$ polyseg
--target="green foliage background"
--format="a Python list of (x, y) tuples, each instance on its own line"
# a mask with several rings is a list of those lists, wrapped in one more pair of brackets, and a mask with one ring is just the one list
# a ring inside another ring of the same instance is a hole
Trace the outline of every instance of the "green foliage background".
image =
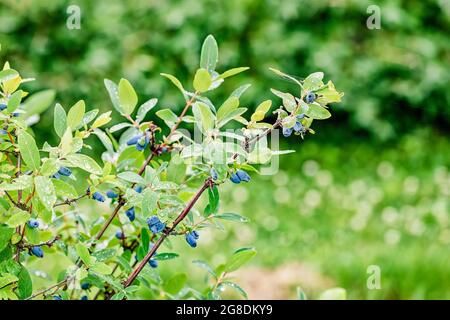
[[(366, 29), (367, 8), (373, 1), (326, 1), (190, 0), (184, 1), (112, 0), (104, 1), (2, 0), (0, 4), (0, 60), (6, 59), (26, 77), (34, 77), (38, 80), (27, 85), (30, 91), (48, 88), (57, 89), (57, 100), (67, 107), (79, 99), (85, 99), (88, 107), (109, 110), (111, 105), (103, 85), (103, 78), (118, 80), (121, 76), (128, 78), (143, 98), (160, 97), (160, 107), (168, 106), (179, 112), (182, 105), (180, 96), (168, 81), (159, 76), (160, 72), (172, 73), (184, 82), (190, 82), (197, 67), (201, 43), (208, 33), (214, 34), (219, 43), (221, 71), (233, 66), (250, 66), (251, 70), (224, 85), (229, 92), (242, 83), (251, 83), (253, 88), (244, 95), (243, 104), (270, 98), (277, 101), (268, 88), (275, 86), (280, 89), (293, 88), (290, 83), (279, 83), (267, 69), (270, 65), (297, 76), (321, 70), (346, 94), (342, 103), (333, 111), (334, 120), (316, 126), (318, 135), (298, 146), (298, 140), (288, 139), (286, 147), (297, 149), (298, 153), (284, 157), (279, 175), (255, 181), (244, 188), (226, 190), (224, 210), (239, 212), (253, 219), (243, 234), (237, 225), (229, 234), (219, 234), (173, 265), (161, 266), (162, 273), (184, 265), (199, 254), (206, 260), (219, 261), (236, 246), (254, 244), (260, 252), (256, 260), (257, 266), (272, 268), (293, 261), (313, 265), (318, 272), (332, 279), (334, 285), (346, 288), (351, 298), (450, 298), (448, 271), (450, 267), (449, 176), (450, 144), (448, 140), (450, 90), (449, 79), (450, 42), (448, 38), (450, 10), (446, 1), (375, 1), (381, 8), (382, 30)], [(374, 263), (382, 269), (382, 290), (366, 290), (366, 268)], [(67, 8), (70, 3), (81, 7), (81, 30), (66, 29)], [(53, 113), (50, 109), (35, 127), (39, 139), (51, 139)], [(315, 176), (305, 175), (304, 165), (316, 168)], [(292, 298), (299, 281), (283, 295)], [(189, 281), (203, 281), (199, 275)], [(314, 285), (308, 293), (315, 294)]]

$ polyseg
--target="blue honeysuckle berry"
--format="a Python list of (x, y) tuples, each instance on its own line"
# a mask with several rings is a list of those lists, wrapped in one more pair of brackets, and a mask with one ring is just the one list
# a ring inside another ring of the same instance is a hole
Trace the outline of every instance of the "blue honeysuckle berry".
[(244, 170), (238, 169), (236, 172), (236, 174), (239, 178), (240, 180), (245, 182), (249, 182), (251, 179), (249, 175)]
[(165, 229), (165, 225), (162, 221), (161, 223), (160, 219), (155, 215), (147, 219), (147, 223), (149, 228), (152, 232), (154, 234), (156, 234), (163, 231)]
[(82, 284), (81, 282), (81, 289), (86, 290), (88, 290), (91, 286), (91, 284), (87, 282), (83, 282)]
[(70, 169), (66, 167), (61, 167), (60, 169), (59, 167), (58, 173), (63, 176), (70, 176), (72, 173)]
[(161, 149), (161, 152), (164, 153), (168, 151), (168, 148), (165, 146), (164, 145)]
[(142, 186), (137, 186), (133, 189), (138, 193), (141, 193), (143, 189)]
[(12, 115), (14, 117), (19, 117), (20, 115), (20, 113), (18, 112), (13, 112)]
[(0, 103), (0, 111), (2, 111), (6, 109), (7, 107), (7, 105), (2, 103), (1, 105)]
[(131, 222), (135, 220), (135, 209), (136, 208), (132, 207), (127, 210), (126, 211), (125, 213), (127, 217), (128, 217)]
[(294, 126), (293, 128), (295, 132), (299, 132), (303, 130), (303, 125), (298, 121), (297, 121)]
[(218, 178), (218, 173), (216, 169), (215, 168), (211, 168), (210, 171), (211, 178), (214, 180), (217, 180)]
[(153, 259), (150, 259), (149, 262), (148, 262), (152, 269), (153, 268), (157, 268), (158, 266), (158, 261)]
[(116, 230), (115, 237), (120, 240), (125, 238), (124, 234), (121, 230), (118, 230), (117, 232)]
[(141, 139), (142, 135), (143, 134), (140, 134), (136, 135), (129, 140), (127, 141), (127, 145), (129, 145), (129, 146), (137, 144), (137, 142)]
[(194, 236), (194, 237), (197, 241), (199, 239), (199, 235), (198, 231), (194, 230), (190, 233)]
[(88, 297), (85, 295), (84, 294), (81, 298), (81, 300), (88, 300)]
[(313, 92), (309, 92), (305, 97), (305, 102), (309, 104), (314, 102), (316, 98), (316, 94)]
[(99, 192), (94, 192), (94, 194), (92, 196), (93, 199), (100, 202), (104, 202), (105, 201), (105, 197)]
[(150, 141), (150, 136), (147, 132), (145, 135), (145, 136), (138, 140), (138, 142), (136, 144), (136, 149), (139, 151), (141, 151), (145, 149), (149, 143)]
[(30, 249), (30, 250), (32, 254), (33, 255), (40, 258), (43, 258), (44, 254), (44, 253), (41, 247), (37, 246), (35, 246)]
[(240, 180), (239, 176), (235, 173), (232, 173), (234, 174), (231, 174), (230, 179), (233, 183), (238, 184), (242, 181)]
[(300, 114), (296, 116), (297, 120), (300, 120), (304, 118), (305, 116), (305, 114), (301, 113), (303, 114)]
[(191, 233), (187, 233), (185, 237), (186, 241), (190, 246), (194, 248), (197, 247), (197, 244), (195, 236)]
[(292, 132), (293, 132), (293, 128), (289, 128), (283, 127), (282, 132), (284, 137), (288, 137), (291, 136)]
[(118, 194), (111, 190), (109, 190), (106, 192), (106, 196), (111, 199), (113, 199), (118, 197)]
[(35, 228), (39, 227), (39, 223), (38, 221), (34, 219), (30, 219), (27, 223), (27, 225), (31, 228)]
[(6, 135), (7, 133), (7, 131), (3, 129), (0, 129), (0, 135)]
[(63, 300), (61, 296), (57, 295), (55, 295), (51, 298), (53, 298), (53, 300)]
[(52, 178), (56, 179), (60, 179), (60, 174), (58, 173), (56, 173), (52, 175)]

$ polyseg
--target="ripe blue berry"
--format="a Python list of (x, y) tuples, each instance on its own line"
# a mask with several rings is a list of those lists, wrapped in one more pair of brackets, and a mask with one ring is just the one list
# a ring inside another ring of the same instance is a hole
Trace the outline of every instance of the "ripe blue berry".
[(133, 145), (137, 144), (137, 143), (142, 136), (142, 134), (139, 134), (133, 137), (129, 140), (127, 141), (127, 145)]
[(61, 296), (57, 295), (54, 295), (53, 298), (53, 300), (63, 300)]
[(191, 247), (195, 248), (197, 245), (197, 241), (196, 241), (197, 239), (193, 233), (192, 231), (191, 233), (187, 233), (185, 237), (186, 241)]
[(138, 193), (141, 193), (143, 189), (142, 186), (137, 186), (133, 189)]
[(35, 228), (39, 227), (39, 223), (38, 221), (34, 219), (30, 219), (27, 223), (30, 228)]
[(0, 135), (6, 135), (7, 133), (7, 131), (3, 129), (0, 129)]
[(111, 199), (113, 199), (118, 197), (118, 194), (111, 190), (109, 190), (106, 192), (106, 196)]
[(7, 105), (2, 103), (1, 105), (0, 103), (0, 111), (2, 111), (6, 109), (7, 107)]
[(240, 180), (245, 182), (249, 182), (251, 178), (250, 177), (244, 170), (243, 170), (240, 169), (236, 171), (236, 175), (238, 176)]
[(191, 232), (195, 239), (198, 240), (199, 239), (199, 235), (198, 231), (194, 230)]
[(56, 173), (52, 175), (52, 178), (56, 179), (60, 179), (60, 174), (58, 173)]
[(145, 149), (149, 143), (150, 141), (150, 137), (147, 133), (144, 137), (140, 138), (136, 144), (136, 149), (139, 151), (141, 151)]
[(289, 128), (283, 127), (282, 132), (284, 137), (288, 137), (292, 134), (293, 130), (293, 128)]
[(99, 192), (94, 192), (93, 196), (91, 197), (95, 200), (100, 202), (104, 202), (105, 201), (105, 197)]
[(302, 131), (303, 127), (303, 126), (300, 122), (296, 122), (293, 128), (295, 132), (299, 132)]
[(158, 261), (153, 259), (150, 259), (148, 263), (149, 263), (149, 265), (153, 268), (157, 268), (158, 266)]
[(235, 173), (232, 173), (234, 174), (231, 174), (230, 179), (233, 183), (238, 184), (242, 181), (240, 180), (239, 176)]
[(309, 92), (305, 97), (305, 102), (309, 104), (309, 103), (313, 103), (314, 102), (316, 98), (316, 94), (313, 92)]
[(87, 282), (83, 282), (82, 284), (81, 282), (81, 289), (86, 290), (88, 290), (90, 288), (91, 284)]
[(211, 168), (210, 171), (211, 178), (214, 180), (217, 180), (218, 178), (218, 173), (216, 169), (215, 168)]
[(88, 300), (88, 297), (85, 295), (84, 294), (81, 298), (81, 300)]
[(155, 215), (147, 219), (147, 223), (149, 228), (152, 232), (154, 234), (156, 234), (163, 231), (165, 228), (165, 224), (159, 220), (159, 218)]
[(59, 174), (65, 176), (70, 176), (72, 173), (70, 169), (65, 167), (61, 167), (58, 171)]
[(43, 258), (44, 254), (42, 248), (38, 246), (35, 246), (30, 249), (32, 250), (30, 250), (33, 255), (40, 258)]
[(117, 232), (116, 230), (115, 237), (120, 240), (125, 238), (125, 237), (122, 231), (120, 230), (118, 230)]
[(127, 217), (128, 217), (130, 221), (134, 221), (135, 219), (135, 211), (134, 207), (132, 207), (127, 210), (126, 211), (125, 213)]
[(296, 116), (297, 120), (300, 120), (304, 118), (305, 116), (305, 114), (300, 114)]
[(17, 117), (21, 114), (19, 112), (15, 112), (13, 113), (12, 114), (13, 117)]

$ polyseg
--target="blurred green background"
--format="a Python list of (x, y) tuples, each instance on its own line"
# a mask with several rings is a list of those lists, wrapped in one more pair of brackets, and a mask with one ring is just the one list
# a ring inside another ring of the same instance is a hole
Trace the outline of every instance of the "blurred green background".
[[(238, 212), (253, 219), (247, 226), (228, 224), (227, 232), (214, 231), (203, 236), (199, 250), (190, 252), (173, 263), (161, 264), (162, 273), (188, 265), (194, 275), (190, 282), (193, 287), (204, 279), (201, 270), (188, 263), (197, 257), (218, 264), (237, 247), (255, 245), (259, 253), (253, 264), (236, 276), (251, 298), (295, 298), (295, 288), (300, 284), (313, 299), (323, 289), (335, 286), (347, 288), (350, 299), (450, 298), (450, 202), (450, 166), (449, 117), (450, 6), (446, 0), (420, 1), (349, 1), (235, 0), (221, 1), (203, 0), (167, 1), (151, 0), (107, 1), (1, 0), (0, 5), (0, 61), (7, 60), (26, 77), (34, 77), (38, 80), (25, 86), (31, 91), (52, 88), (57, 90), (57, 101), (67, 108), (80, 99), (84, 99), (90, 108), (111, 109), (111, 104), (103, 85), (103, 77), (116, 80), (124, 76), (132, 82), (143, 101), (151, 97), (159, 97), (159, 107), (182, 108), (182, 98), (168, 81), (159, 76), (160, 72), (172, 73), (185, 83), (190, 83), (197, 67), (201, 44), (206, 35), (213, 33), (220, 45), (219, 71), (238, 66), (250, 66), (251, 70), (225, 83), (214, 98), (219, 104), (235, 87), (249, 82), (253, 86), (243, 97), (242, 104), (253, 106), (267, 97), (277, 101), (268, 89), (295, 90), (295, 86), (275, 78), (268, 70), (269, 65), (300, 77), (321, 69), (345, 95), (343, 102), (334, 107), (332, 120), (314, 124), (317, 134), (301, 143), (295, 138), (287, 139), (282, 146), (299, 152), (282, 157), (280, 172), (274, 176), (263, 177), (245, 186), (223, 185), (223, 212)], [(50, 108), (35, 127), (41, 138), (55, 141), (52, 125), (53, 112)], [(381, 30), (370, 30), (366, 27), (367, 9), (372, 3), (381, 7)], [(81, 10), (81, 30), (69, 30), (66, 26), (68, 5), (78, 5)], [(378, 265), (381, 271), (381, 290), (369, 290), (366, 285), (369, 265)]]

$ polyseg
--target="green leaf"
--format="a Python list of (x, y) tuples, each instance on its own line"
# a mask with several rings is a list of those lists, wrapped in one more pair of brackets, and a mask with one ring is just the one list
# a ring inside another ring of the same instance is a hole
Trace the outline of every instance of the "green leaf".
[(53, 206), (55, 203), (57, 198), (53, 183), (52, 182), (50, 178), (45, 176), (37, 176), (39, 177), (35, 177), (35, 186), (37, 194), (42, 203), (48, 210), (52, 210)]
[(211, 72), (215, 70), (217, 62), (218, 62), (218, 47), (217, 43), (215, 39), (212, 35), (208, 35), (205, 39), (202, 46), (200, 60), (200, 67), (205, 69)]
[(257, 122), (263, 120), (265, 116), (265, 114), (269, 111), (272, 104), (272, 101), (270, 100), (265, 100), (259, 105), (258, 106), (255, 111), (251, 117), (251, 121)]
[(119, 98), (119, 93), (117, 84), (112, 81), (108, 79), (104, 79), (104, 84), (107, 90), (114, 108), (120, 113), (124, 113), (123, 108), (122, 110), (121, 104)]
[(225, 266), (225, 272), (231, 272), (235, 271), (241, 267), (243, 265), (249, 261), (256, 255), (257, 251), (253, 248), (244, 248), (235, 252), (230, 258), (227, 262)]
[(22, 268), (18, 276), (18, 285), (17, 292), (16, 292), (19, 299), (25, 299), (31, 296), (33, 288), (32, 283), (31, 277), (30, 277), (29, 273), (26, 268), (22, 267)]
[(179, 256), (177, 253), (173, 253), (167, 252), (169, 253), (161, 253), (155, 254), (152, 258), (152, 259), (161, 261), (166, 260), (174, 259), (175, 258)]
[(315, 90), (322, 86), (323, 84), (322, 80), (324, 76), (324, 73), (322, 72), (317, 72), (310, 74), (304, 81), (303, 86), (304, 90), (311, 91), (311, 90)]
[(172, 110), (168, 109), (163, 109), (156, 112), (156, 115), (164, 121), (167, 125), (167, 126), (171, 127), (178, 121), (178, 117)]
[(148, 112), (155, 107), (158, 101), (156, 98), (154, 98), (149, 100), (140, 106), (137, 112), (136, 121), (139, 123), (143, 120)]
[(23, 224), (29, 220), (30, 219), (30, 215), (28, 212), (18, 209), (17, 209), (13, 215), (7, 220), (6, 224), (9, 226), (14, 228)]
[(18, 278), (15, 276), (9, 273), (4, 273), (0, 278), (0, 288), (2, 288), (14, 282), (18, 281)]
[(75, 198), (79, 196), (75, 188), (71, 185), (61, 180), (56, 179), (52, 179), (52, 182), (54, 186), (57, 195), (63, 197), (71, 198)]
[(204, 133), (214, 128), (214, 124), (215, 118), (212, 112), (209, 107), (205, 104), (201, 102), (196, 102), (193, 106), (193, 113), (196, 120), (196, 123), (200, 130)]
[(71, 165), (71, 166), (80, 168), (86, 171), (97, 175), (101, 175), (102, 174), (102, 170), (100, 166), (93, 159), (86, 155), (82, 154), (71, 154), (66, 157), (66, 159)]
[(162, 73), (160, 75), (169, 79), (182, 93), (185, 99), (187, 99), (186, 91), (180, 81), (174, 76), (170, 74)]
[(200, 260), (195, 260), (191, 262), (195, 264), (205, 270), (215, 278), (217, 278), (217, 274), (216, 273), (210, 265), (204, 261)]
[(241, 115), (247, 111), (247, 108), (237, 108), (237, 109), (229, 113), (222, 118), (218, 123), (217, 127), (219, 128), (223, 126), (232, 120), (238, 120), (238, 119)]
[(273, 93), (283, 100), (283, 104), (285, 107), (287, 111), (291, 112), (296, 108), (297, 104), (295, 97), (292, 94), (279, 91), (274, 89), (270, 89), (272, 92)]
[(297, 287), (296, 289), (297, 295), (297, 299), (300, 300), (307, 300), (307, 296), (305, 292), (303, 291), (301, 287)]
[(205, 69), (202, 68), (198, 69), (194, 77), (193, 85), (195, 90), (199, 92), (206, 92), (209, 88), (211, 85), (212, 81), (210, 73)]
[(117, 255), (117, 250), (110, 248), (106, 248), (108, 249), (103, 249), (95, 252), (90, 255), (96, 258), (98, 262), (103, 262), (111, 259)]
[(12, 69), (6, 69), (0, 71), (0, 82), (5, 82), (16, 78), (19, 77), (19, 73), (16, 70)]
[(221, 106), (218, 110), (217, 115), (217, 120), (220, 121), (227, 115), (234, 111), (238, 108), (239, 104), (239, 98), (234, 96), (230, 96)]
[[(79, 244), (76, 244), (75, 248), (78, 255), (85, 265), (90, 266), (92, 262), (93, 262), (91, 257), (89, 251), (85, 245), (81, 243), (77, 243)], [(99, 273), (101, 273), (100, 271)]]
[(325, 108), (317, 104), (308, 104), (309, 107), (305, 114), (309, 117), (313, 119), (321, 120), (326, 119), (331, 117), (331, 113)]
[(36, 114), (39, 114), (46, 110), (49, 106), (53, 104), (56, 94), (55, 90), (46, 90), (39, 92), (32, 95), (25, 101), (22, 108), (26, 111), (26, 115), (29, 116)]
[(29, 168), (31, 170), (35, 171), (39, 168), (40, 164), (40, 158), (39, 151), (36, 145), (34, 138), (24, 130), (19, 130), (18, 135), (18, 143), (19, 149), (21, 153), (22, 158)]
[(235, 290), (240, 294), (246, 299), (248, 299), (248, 296), (244, 289), (243, 289), (238, 285), (235, 283), (228, 281), (222, 281), (219, 286), (219, 291), (221, 286), (227, 286)]
[(152, 190), (151, 189), (147, 189), (143, 191), (142, 204), (142, 213), (144, 218), (146, 218), (150, 216), (156, 208), (157, 206), (158, 194)]
[(128, 171), (124, 172), (122, 172), (117, 175), (119, 178), (129, 182), (141, 184), (145, 184), (145, 181), (141, 176), (134, 172)]
[(240, 67), (236, 68), (230, 69), (219, 75), (221, 76), (217, 77), (220, 79), (225, 79), (225, 78), (233, 76), (237, 74), (245, 71), (249, 69), (249, 67)]
[(80, 129), (80, 128), (85, 126), (91, 122), (93, 120), (94, 120), (97, 115), (99, 111), (98, 109), (94, 109), (85, 113), (82, 120), (78, 126), (74, 129), (76, 130)]
[(66, 113), (63, 107), (58, 103), (55, 105), (54, 114), (54, 128), (56, 133), (60, 138), (64, 134), (67, 128), (67, 118)]
[(81, 100), (71, 107), (67, 115), (67, 126), (73, 129), (74, 130), (81, 122), (85, 113), (85, 101)]
[(235, 97), (240, 98), (240, 97), (247, 89), (251, 87), (251, 84), (245, 84), (243, 85), (242, 85), (233, 91), (230, 96), (234, 96)]
[(0, 226), (0, 252), (4, 250), (5, 248), (9, 243), (12, 235), (13, 235), (15, 229), (4, 226)]
[(91, 127), (94, 128), (98, 128), (110, 122), (111, 120), (111, 111), (107, 111), (99, 116), (98, 117), (94, 122)]
[(12, 183), (4, 183), (0, 184), (0, 190), (10, 191), (11, 190), (23, 190), (32, 187), (33, 183), (33, 179), (32, 176), (26, 175), (22, 175), (12, 181)]
[(165, 291), (171, 294), (175, 294), (179, 292), (184, 286), (187, 280), (187, 275), (184, 273), (180, 273), (175, 275), (165, 282), (164, 282), (163, 286)]
[(130, 114), (133, 112), (136, 105), (138, 101), (138, 98), (136, 93), (134, 89), (128, 80), (122, 78), (119, 83), (118, 88), (118, 92), (120, 104), (124, 114)]
[(113, 269), (108, 265), (103, 262), (96, 262), (91, 265), (90, 266), (89, 270), (103, 275), (107, 275), (111, 274)]
[(57, 159), (50, 158), (46, 158), (48, 159), (43, 160), (42, 165), (40, 169), (40, 173), (44, 176), (50, 176), (57, 172), (59, 168), (59, 166), (56, 160)]
[(17, 91), (11, 95), (8, 101), (7, 108), (8, 111), (11, 112), (15, 111), (19, 106), (22, 99), (23, 90), (19, 90)]
[(215, 214), (214, 217), (217, 218), (221, 219), (235, 222), (239, 222), (244, 223), (249, 222), (249, 219), (245, 217), (235, 213), (223, 213), (219, 214)]
[(347, 298), (347, 294), (345, 289), (341, 288), (331, 288), (321, 293), (319, 297), (319, 300), (346, 300)]
[(181, 158), (179, 154), (175, 154), (171, 159), (169, 164), (167, 168), (167, 176), (168, 180), (177, 183), (182, 183), (186, 174), (186, 165), (182, 159)]

